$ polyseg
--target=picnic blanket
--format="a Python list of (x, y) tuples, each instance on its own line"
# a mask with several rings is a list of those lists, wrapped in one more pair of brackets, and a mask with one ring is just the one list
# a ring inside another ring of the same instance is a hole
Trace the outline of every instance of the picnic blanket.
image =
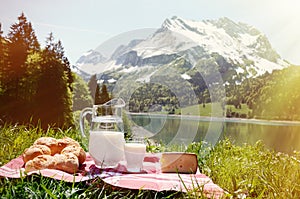
[(103, 169), (96, 166), (91, 156), (87, 153), (87, 159), (76, 174), (70, 174), (59, 170), (49, 169), (45, 169), (37, 171), (33, 171), (26, 173), (24, 169), (24, 163), (21, 156), (12, 160), (8, 163), (0, 167), (0, 176), (11, 178), (20, 178), (23, 176), (35, 174), (39, 174), (46, 177), (69, 182), (77, 182), (84, 181), (100, 177), (105, 182), (114, 186), (123, 188), (134, 189), (139, 189), (161, 191), (165, 191), (169, 190), (186, 192), (197, 188), (201, 188), (203, 193), (208, 197), (221, 198), (224, 192), (222, 188), (215, 184), (213, 182), (210, 178), (205, 175), (200, 173), (198, 170), (196, 174), (193, 174), (161, 173), (160, 166), (160, 154), (147, 154), (144, 159), (143, 166), (143, 171), (139, 173), (128, 173), (126, 169), (125, 162), (121, 161), (116, 168), (107, 168)]

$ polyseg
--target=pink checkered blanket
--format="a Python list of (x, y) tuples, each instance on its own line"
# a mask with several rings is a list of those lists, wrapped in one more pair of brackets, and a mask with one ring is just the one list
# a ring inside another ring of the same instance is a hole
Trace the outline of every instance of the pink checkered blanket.
[(143, 171), (140, 173), (130, 173), (126, 172), (125, 162), (120, 162), (116, 168), (104, 169), (98, 168), (89, 154), (87, 152), (87, 158), (83, 165), (81, 165), (79, 172), (73, 175), (59, 170), (45, 169), (26, 173), (24, 169), (24, 163), (21, 156), (12, 160), (8, 163), (0, 167), (0, 176), (11, 178), (20, 178), (23, 176), (35, 174), (39, 174), (46, 177), (69, 182), (77, 182), (84, 181), (100, 177), (105, 182), (114, 186), (123, 188), (134, 189), (139, 189), (161, 191), (168, 190), (188, 192), (187, 191), (201, 188), (203, 192), (207, 197), (220, 198), (224, 193), (223, 189), (214, 183), (210, 178), (205, 175), (200, 173), (198, 170), (196, 174), (193, 174), (161, 173), (159, 159), (160, 161), (160, 154), (147, 154), (143, 163)]

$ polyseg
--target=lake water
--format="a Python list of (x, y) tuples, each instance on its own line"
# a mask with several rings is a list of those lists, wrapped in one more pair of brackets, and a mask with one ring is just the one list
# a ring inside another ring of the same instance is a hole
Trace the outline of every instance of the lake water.
[(267, 148), (290, 154), (295, 150), (300, 151), (300, 123), (294, 122), (285, 122), (239, 119), (217, 118), (190, 116), (163, 115), (147, 114), (130, 114), (130, 118), (139, 126), (152, 133), (152, 138), (156, 140), (160, 140), (165, 144), (182, 144), (187, 145), (194, 141), (201, 141), (203, 140), (209, 143), (214, 144), (218, 141), (227, 137), (238, 145), (242, 145), (243, 143), (254, 144), (260, 140), (264, 143)]

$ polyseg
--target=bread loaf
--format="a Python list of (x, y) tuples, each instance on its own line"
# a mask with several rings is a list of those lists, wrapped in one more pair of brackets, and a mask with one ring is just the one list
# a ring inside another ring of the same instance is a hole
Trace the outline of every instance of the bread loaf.
[(55, 161), (55, 165), (54, 168), (60, 170), (70, 173), (75, 173), (77, 172), (79, 167), (79, 163), (78, 159), (74, 154), (70, 153), (68, 154), (55, 154), (54, 157)]
[(79, 143), (71, 138), (66, 137), (61, 139), (57, 139), (50, 137), (41, 137), (36, 140), (33, 145), (26, 149), (23, 154), (23, 158), (25, 165), (25, 171), (29, 172), (30, 171), (45, 169), (56, 169), (64, 171), (70, 173), (74, 173), (78, 171), (79, 165), (83, 163), (86, 159), (86, 155), (85, 151), (81, 148)]
[(161, 171), (164, 173), (196, 173), (198, 166), (197, 155), (193, 153), (172, 152), (171, 152), (164, 152), (166, 153), (162, 153), (161, 160), (160, 159), (161, 167)]
[(40, 155), (28, 161), (25, 165), (25, 169), (27, 172), (37, 170), (46, 169), (54, 169), (55, 167), (55, 160), (53, 156), (49, 155)]
[(81, 164), (85, 161), (86, 157), (86, 154), (84, 150), (83, 149), (83, 148), (73, 145), (72, 145), (65, 147), (61, 152), (61, 154), (70, 154), (70, 153), (75, 155), (78, 159), (79, 160), (79, 164)]
[(57, 139), (50, 137), (43, 137), (39, 138), (35, 141), (33, 145), (44, 145), (50, 148), (51, 152), (51, 155), (53, 155), (60, 152), (58, 148), (58, 144)]
[(73, 146), (80, 147), (80, 144), (76, 141), (74, 139), (67, 137), (65, 137), (61, 139), (57, 139), (58, 145), (57, 153), (61, 153), (62, 150), (68, 146)]
[(51, 151), (49, 147), (45, 145), (34, 145), (26, 149), (25, 150), (22, 156), (25, 164), (27, 162), (30, 160), (31, 160), (40, 155), (51, 155)]

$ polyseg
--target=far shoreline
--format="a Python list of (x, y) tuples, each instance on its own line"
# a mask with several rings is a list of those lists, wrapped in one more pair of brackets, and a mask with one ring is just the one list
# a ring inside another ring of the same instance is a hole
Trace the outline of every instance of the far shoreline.
[(165, 117), (170, 118), (179, 118), (193, 120), (205, 121), (216, 122), (227, 122), (246, 123), (251, 123), (265, 125), (300, 125), (300, 121), (279, 120), (274, 120), (258, 119), (252, 118), (254, 119), (242, 118), (237, 118), (231, 117), (233, 118), (223, 117), (209, 116), (189, 115), (181, 115), (173, 114), (153, 113), (149, 113), (139, 112), (141, 113), (126, 112), (127, 115), (134, 115), (138, 116), (139, 115), (144, 116), (157, 117), (161, 117), (161, 118)]

